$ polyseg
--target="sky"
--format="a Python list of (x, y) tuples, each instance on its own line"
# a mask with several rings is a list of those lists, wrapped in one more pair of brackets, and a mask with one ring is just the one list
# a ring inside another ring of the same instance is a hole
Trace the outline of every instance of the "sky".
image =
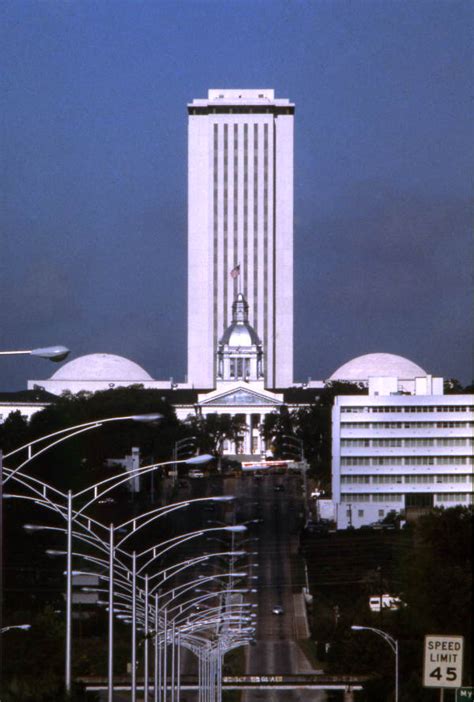
[[(471, 106), (474, 4), (463, 0), (35, 0), (3, 0), (0, 10), (0, 41), (2, 110), (0, 186), (0, 350), (17, 350), (61, 343), (71, 349), (70, 359), (93, 352), (119, 354), (140, 363), (155, 379), (185, 380), (186, 366), (187, 104), (213, 88), (271, 88), (295, 103), (295, 380), (324, 379), (349, 359), (366, 353), (385, 352), (407, 356), (430, 373), (472, 382), (472, 289), (471, 208), (474, 132)], [(1, 358), (0, 391), (25, 389), (28, 378), (48, 378), (55, 369), (50, 362), (29, 357)]]

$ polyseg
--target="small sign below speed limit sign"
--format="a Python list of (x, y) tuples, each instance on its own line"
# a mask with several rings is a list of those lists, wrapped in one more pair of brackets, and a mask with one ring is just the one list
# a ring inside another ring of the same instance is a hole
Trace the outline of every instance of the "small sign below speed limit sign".
[(460, 636), (428, 635), (425, 636), (424, 659), (423, 684), (425, 687), (442, 688), (459, 688), (462, 684), (463, 652), (464, 637)]

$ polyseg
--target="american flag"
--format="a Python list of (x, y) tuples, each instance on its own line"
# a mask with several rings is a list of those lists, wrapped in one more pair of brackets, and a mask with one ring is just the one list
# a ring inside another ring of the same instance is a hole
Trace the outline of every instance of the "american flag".
[(230, 276), (234, 279), (236, 279), (240, 274), (240, 264), (239, 264), (233, 268), (230, 272)]

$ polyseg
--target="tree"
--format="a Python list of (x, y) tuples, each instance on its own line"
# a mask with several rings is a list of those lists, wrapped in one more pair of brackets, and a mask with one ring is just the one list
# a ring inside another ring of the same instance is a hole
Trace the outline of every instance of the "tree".
[(213, 454), (218, 460), (219, 470), (224, 448), (224, 442), (228, 440), (239, 444), (243, 439), (244, 434), (247, 429), (244, 417), (213, 413), (202, 416), (195, 416), (189, 419), (187, 423), (191, 433), (196, 436), (198, 445), (202, 452)]
[(398, 547), (402, 554), (394, 580), (386, 582), (388, 592), (399, 592), (406, 606), (397, 611), (386, 614), (382, 627), (377, 615), (369, 612), (367, 606), (348, 608), (348, 618), (329, 659), (328, 672), (378, 673), (384, 675), (385, 683), (381, 688), (377, 679), (365, 686), (364, 699), (376, 702), (392, 700), (392, 691), (386, 683), (393, 674), (393, 657), (387, 646), (381, 648), (379, 637), (367, 634), (354, 636), (348, 627), (353, 623), (382, 628), (399, 641), (401, 698), (405, 702), (419, 702), (432, 699), (431, 690), (424, 690), (421, 684), (423, 640), (426, 634), (455, 634), (465, 636), (464, 679), (470, 681), (472, 673), (472, 533), (474, 509), (458, 506), (447, 509), (437, 509), (418, 520), (410, 530), (397, 533)]
[(29, 429), (27, 419), (24, 418), (19, 410), (18, 410), (8, 415), (4, 422), (0, 426), (0, 446), (3, 452), (7, 453), (17, 447), (22, 445), (28, 441)]
[(458, 379), (454, 378), (444, 379), (444, 394), (461, 394), (465, 392), (464, 388)]
[[(301, 443), (305, 458), (309, 462), (312, 475), (318, 479), (326, 491), (330, 491), (331, 475), (331, 413), (336, 395), (343, 395), (366, 394), (367, 390), (362, 383), (351, 383), (332, 381), (322, 389), (318, 400), (310, 405), (289, 411), (287, 406), (283, 406), (265, 417), (262, 430), (265, 441), (270, 442), (273, 454), (279, 458), (297, 457), (302, 455), (297, 443)], [(297, 441), (293, 443), (286, 437), (294, 437)]]
[(282, 458), (285, 454), (286, 446), (285, 437), (294, 435), (294, 421), (291, 413), (286, 405), (282, 405), (279, 409), (269, 414), (265, 415), (261, 429), (262, 435), (267, 445), (270, 449), (273, 455), (277, 458)]
[[(132, 446), (140, 446), (141, 454), (152, 462), (171, 459), (174, 444), (180, 433), (180, 426), (173, 407), (163, 398), (161, 390), (145, 389), (141, 386), (130, 386), (91, 393), (83, 392), (76, 394), (64, 393), (45, 409), (34, 414), (28, 424), (15, 413), (9, 417), (1, 428), (0, 445), (5, 452), (35, 439), (65, 428), (100, 419), (146, 413), (160, 413), (163, 417), (157, 424), (149, 425), (132, 421), (106, 424), (98, 431), (87, 432), (64, 442), (36, 458), (29, 466), (29, 472), (39, 474), (43, 479), (61, 489), (69, 488), (76, 490), (111, 474), (109, 470), (106, 476), (102, 469), (106, 458), (121, 458), (130, 452)], [(9, 467), (14, 467), (14, 460), (9, 460)]]

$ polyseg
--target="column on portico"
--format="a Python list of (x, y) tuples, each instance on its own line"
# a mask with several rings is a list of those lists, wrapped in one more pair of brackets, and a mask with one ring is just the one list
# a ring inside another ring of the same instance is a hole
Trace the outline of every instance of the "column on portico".
[(247, 429), (244, 435), (243, 453), (247, 455), (251, 454), (251, 443), (252, 421), (252, 415), (245, 413), (245, 422)]

